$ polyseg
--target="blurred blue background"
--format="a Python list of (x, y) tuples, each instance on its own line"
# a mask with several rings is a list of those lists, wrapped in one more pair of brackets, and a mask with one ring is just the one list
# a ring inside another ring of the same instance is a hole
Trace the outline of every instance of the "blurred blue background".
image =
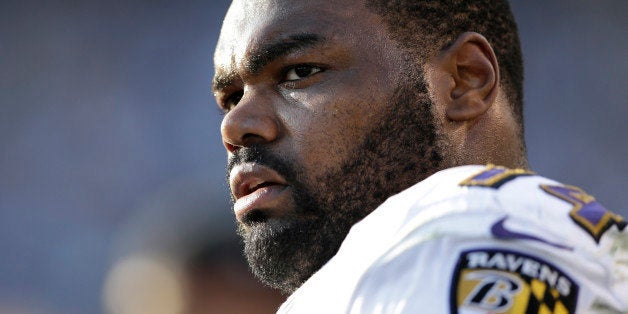
[[(19, 1), (0, 1), (0, 313), (102, 313), (102, 286), (109, 268), (126, 243), (142, 236), (120, 239), (137, 225), (151, 225), (144, 217), (173, 221), (206, 221), (208, 228), (232, 235), (233, 227), (224, 180), (225, 157), (219, 135), (220, 115), (210, 92), (213, 50), (228, 1), (146, 1)], [(584, 188), (609, 208), (628, 217), (628, 147), (626, 137), (628, 133), (628, 60), (628, 2), (623, 0), (607, 1), (563, 0), (546, 2), (521, 0), (512, 2), (523, 44), (526, 72), (525, 103), (526, 135), (532, 169), (546, 176)], [(167, 197), (169, 208), (153, 215), (153, 204)], [(188, 206), (192, 197), (197, 205)]]

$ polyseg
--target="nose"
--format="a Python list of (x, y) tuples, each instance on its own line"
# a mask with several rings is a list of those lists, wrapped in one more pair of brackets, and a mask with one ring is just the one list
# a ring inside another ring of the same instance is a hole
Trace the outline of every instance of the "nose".
[(224, 145), (228, 152), (231, 153), (242, 147), (269, 143), (275, 141), (279, 135), (280, 131), (280, 125), (273, 105), (271, 100), (272, 96), (260, 91), (249, 90), (244, 92), (243, 96), (236, 106), (225, 115), (221, 125), (221, 133)]

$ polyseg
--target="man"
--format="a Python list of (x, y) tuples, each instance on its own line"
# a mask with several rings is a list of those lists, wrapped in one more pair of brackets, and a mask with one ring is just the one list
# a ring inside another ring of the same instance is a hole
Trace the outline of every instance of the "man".
[[(502, 313), (628, 311), (628, 237), (623, 219), (609, 212), (582, 190), (533, 175), (527, 168), (522, 120), (522, 64), (515, 22), (506, 1), (286, 1), (235, 1), (226, 16), (215, 56), (216, 72), (213, 89), (218, 102), (226, 113), (220, 130), (229, 156), (228, 176), (246, 255), (254, 274), (265, 283), (292, 294), (279, 312), (338, 313)], [(491, 163), (499, 166), (459, 166)]]

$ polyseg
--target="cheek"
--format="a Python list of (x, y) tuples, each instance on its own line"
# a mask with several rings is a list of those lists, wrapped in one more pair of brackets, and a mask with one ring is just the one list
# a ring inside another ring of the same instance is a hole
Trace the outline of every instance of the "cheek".
[(327, 112), (301, 112), (300, 119), (295, 119), (290, 128), (289, 149), (294, 152), (308, 178), (314, 179), (330, 171), (343, 161), (348, 155), (354, 133), (348, 125), (348, 121), (342, 118), (340, 114), (331, 110)]
[[(287, 116), (285, 121), (288, 126), (289, 141), (292, 145), (291, 150), (295, 152), (308, 177), (314, 180), (327, 174), (339, 171), (339, 167), (350, 158), (359, 158), (355, 156), (356, 150), (364, 141), (365, 134), (371, 129), (378, 111), (369, 109), (364, 103), (365, 99), (361, 98), (339, 97), (310, 97), (308, 105), (292, 109), (293, 113)], [(330, 98), (335, 101), (331, 102), (322, 101)]]

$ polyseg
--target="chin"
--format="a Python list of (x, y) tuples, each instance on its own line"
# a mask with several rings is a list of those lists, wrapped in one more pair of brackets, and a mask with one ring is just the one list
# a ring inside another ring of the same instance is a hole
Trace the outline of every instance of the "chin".
[(295, 290), (330, 259), (337, 251), (348, 230), (340, 234), (333, 232), (325, 224), (325, 220), (319, 218), (299, 217), (289, 216), (291, 217), (272, 218), (247, 225), (239, 224), (239, 231), (244, 243), (244, 252), (252, 272), (263, 283), (273, 288), (279, 289), (286, 293), (291, 293)]

